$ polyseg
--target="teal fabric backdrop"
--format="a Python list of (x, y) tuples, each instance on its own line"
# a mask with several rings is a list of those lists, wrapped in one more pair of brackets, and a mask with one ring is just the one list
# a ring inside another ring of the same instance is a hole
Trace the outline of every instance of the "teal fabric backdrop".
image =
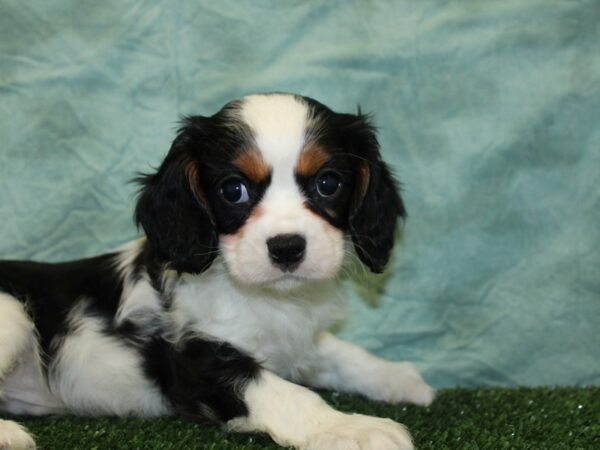
[(415, 360), (433, 385), (587, 384), (600, 381), (600, 1), (503, 1), (162, 1), (2, 0), (0, 8), (0, 257), (58, 261), (102, 252), (137, 236), (131, 219), (135, 189), (127, 180), (159, 163), (168, 148), (180, 115), (213, 113), (228, 100), (253, 92), (281, 90), (312, 96), (340, 111), (354, 111), (357, 104), (374, 113), (384, 154), (404, 184), (404, 194), (410, 216), (386, 276), (364, 276), (360, 267), (355, 270), (359, 282), (346, 279), (353, 315), (339, 333), (388, 358)]

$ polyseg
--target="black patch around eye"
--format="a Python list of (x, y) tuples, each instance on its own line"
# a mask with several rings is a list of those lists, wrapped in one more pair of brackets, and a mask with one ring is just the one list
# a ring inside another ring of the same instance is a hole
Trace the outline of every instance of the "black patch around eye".
[[(256, 183), (243, 177), (240, 173), (225, 166), (218, 174), (213, 173), (207, 180), (207, 184), (205, 188), (210, 198), (210, 204), (213, 205), (213, 214), (219, 234), (230, 234), (234, 233), (243, 225), (255, 206), (260, 202), (271, 180), (270, 176), (258, 183)], [(222, 171), (231, 173), (228, 175), (222, 176)]]
[(349, 207), (353, 190), (354, 180), (352, 173), (347, 170), (347, 168), (340, 164), (333, 164), (320, 170), (317, 174), (310, 176), (296, 175), (296, 181), (306, 199), (306, 203), (307, 207), (326, 220), (332, 225), (340, 229), (346, 229), (348, 220)]

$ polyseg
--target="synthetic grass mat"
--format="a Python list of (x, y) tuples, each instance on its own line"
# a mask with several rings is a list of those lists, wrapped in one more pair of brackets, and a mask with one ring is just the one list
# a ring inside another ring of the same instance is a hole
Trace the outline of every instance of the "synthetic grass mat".
[[(600, 449), (600, 387), (568, 388), (490, 388), (474, 389), (454, 388), (440, 391), (433, 405), (427, 408), (404, 405), (395, 406), (367, 401), (358, 397), (327, 392), (322, 394), (330, 404), (341, 410), (392, 418), (406, 425), (412, 434), (418, 449), (570, 449)], [(57, 417), (27, 418), (19, 420), (35, 434), (39, 450), (100, 450), (111, 449), (170, 450), (174, 449), (241, 450), (280, 449), (266, 436), (226, 434), (215, 428), (202, 426), (174, 418), (140, 419)]]

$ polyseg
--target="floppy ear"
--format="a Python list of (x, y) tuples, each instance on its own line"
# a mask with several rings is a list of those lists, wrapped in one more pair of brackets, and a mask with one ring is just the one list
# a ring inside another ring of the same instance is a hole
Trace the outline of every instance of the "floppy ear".
[(352, 154), (356, 159), (358, 166), (353, 202), (349, 217), (349, 230), (358, 255), (362, 262), (369, 267), (372, 272), (382, 273), (388, 261), (393, 247), (398, 217), (406, 217), (405, 207), (399, 193), (399, 189), (387, 165), (382, 161), (374, 128), (370, 122), (369, 117), (364, 115), (359, 111), (358, 115), (349, 115), (345, 131), (346, 144)]
[(218, 234), (207, 202), (200, 185), (198, 168), (191, 156), (191, 150), (202, 138), (198, 125), (194, 125), (193, 119), (188, 119), (185, 127), (181, 129), (168, 154), (156, 173), (142, 176), (137, 180), (142, 186), (135, 212), (135, 220), (138, 226), (142, 226), (152, 247), (160, 260), (168, 264), (170, 268), (179, 272), (200, 273), (208, 268), (216, 256), (218, 249)]

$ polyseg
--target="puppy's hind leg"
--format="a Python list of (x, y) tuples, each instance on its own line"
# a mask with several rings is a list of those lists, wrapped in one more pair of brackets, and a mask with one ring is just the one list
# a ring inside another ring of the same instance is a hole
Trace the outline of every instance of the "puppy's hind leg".
[[(2, 401), (2, 384), (4, 379), (17, 363), (21, 354), (25, 351), (32, 337), (34, 326), (26, 312), (23, 304), (13, 297), (0, 292), (0, 409)], [(0, 450), (28, 450), (36, 448), (33, 439), (22, 426), (12, 421), (0, 419)]]
[(1, 391), (2, 383), (6, 376), (14, 367), (32, 339), (34, 328), (32, 321), (25, 310), (24, 305), (14, 297), (4, 293), (0, 292), (0, 393)]

